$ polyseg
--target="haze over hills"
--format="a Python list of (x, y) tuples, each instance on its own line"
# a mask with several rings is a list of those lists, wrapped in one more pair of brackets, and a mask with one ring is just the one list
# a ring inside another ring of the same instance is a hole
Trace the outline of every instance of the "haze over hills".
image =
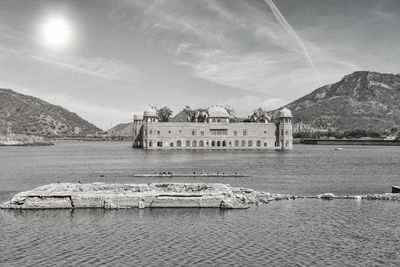
[(341, 81), (333, 84), (324, 86), (286, 105), (293, 112), (295, 126), (294, 127), (295, 131), (303, 131), (328, 130), (339, 131), (359, 129), (379, 131), (390, 130), (392, 127), (400, 125), (400, 75), (377, 73), (378, 72), (358, 71), (344, 77)]
[(47, 135), (59, 135), (61, 136), (74, 134), (74, 130), (79, 130), (82, 134), (102, 132), (102, 130), (82, 118), (76, 114), (69, 111), (59, 106), (53, 105), (40, 99), (18, 93), (10, 89), (0, 89), (0, 134), (5, 134), (7, 127), (10, 122), (13, 133), (24, 134)]
[[(359, 129), (379, 132), (388, 131), (400, 125), (400, 74), (388, 74), (365, 71), (357, 71), (344, 77), (343, 79), (336, 83), (319, 88), (310, 93), (286, 105), (291, 110), (294, 117), (294, 132), (321, 131), (342, 131)], [(169, 120), (171, 121), (186, 121), (186, 117), (182, 110)]]
[[(400, 125), (400, 75), (363, 71), (358, 71), (344, 77), (340, 82), (321, 87), (306, 95), (286, 105), (292, 111), (294, 118), (294, 128), (295, 132), (304, 131), (325, 131), (329, 130), (338, 131), (361, 129), (376, 131), (387, 131)], [(101, 132), (102, 130), (73, 113), (60, 106), (56, 106), (34, 97), (21, 94), (9, 89), (0, 89), (0, 134), (5, 134), (9, 122), (12, 126), (12, 132), (17, 133), (43, 135), (72, 135), (77, 126), (83, 134)], [(126, 136), (132, 135), (130, 123), (124, 123), (116, 126), (108, 130), (108, 134)], [(186, 117), (183, 112), (178, 112), (170, 121), (185, 121)]]

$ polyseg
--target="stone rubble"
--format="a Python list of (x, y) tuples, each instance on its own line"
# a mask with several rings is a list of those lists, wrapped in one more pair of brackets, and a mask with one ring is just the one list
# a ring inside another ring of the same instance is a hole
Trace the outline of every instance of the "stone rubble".
[(229, 185), (214, 183), (163, 183), (141, 184), (116, 184), (94, 183), (83, 184), (77, 183), (54, 183), (39, 187), (29, 191), (22, 192), (17, 194), (8, 201), (0, 205), (0, 208), (7, 209), (60, 209), (89, 208), (120, 209), (137, 208), (141, 209), (148, 208), (210, 208), (233, 209), (243, 209), (248, 208), (252, 205), (257, 205), (279, 200), (312, 199), (332, 200), (337, 199), (378, 200), (385, 200), (400, 201), (400, 194), (389, 193), (381, 194), (373, 194), (358, 196), (344, 195), (346, 196), (337, 196), (332, 193), (326, 193), (313, 196), (301, 196), (261, 192), (246, 188), (234, 187)]

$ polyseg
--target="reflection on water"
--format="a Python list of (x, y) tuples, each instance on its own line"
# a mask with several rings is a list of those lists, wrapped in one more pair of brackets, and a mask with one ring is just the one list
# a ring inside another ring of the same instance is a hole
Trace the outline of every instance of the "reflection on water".
[(329, 201), (315, 200), (296, 200), (275, 202), (246, 210), (223, 211), (215, 209), (157, 209), (135, 210), (84, 210), (0, 211), (2, 237), (0, 261), (8, 266), (37, 265), (66, 265), (70, 266), (95, 265), (130, 266), (241, 266), (263, 266), (267, 265), (280, 266), (322, 266), (326, 265), (339, 266), (398, 266), (400, 259), (399, 249), (400, 243), (400, 212), (392, 212), (398, 209), (398, 203), (392, 202), (342, 200)]
[[(400, 150), (396, 147), (350, 146), (341, 151), (335, 151), (333, 146), (296, 146), (294, 150), (285, 152), (271, 151), (146, 151), (130, 148), (130, 142), (59, 142), (53, 147), (1, 147), (0, 152), (0, 200), (4, 200), (10, 193), (28, 189), (45, 184), (58, 181), (73, 182), (93, 182), (97, 181), (131, 183), (164, 182), (219, 182), (239, 186), (244, 186), (264, 191), (299, 194), (299, 195), (329, 192), (340, 194), (382, 193), (390, 191), (392, 184), (399, 183), (398, 172), (400, 165)], [(131, 175), (138, 173), (155, 173), (160, 171), (179, 173), (205, 172), (212, 173), (220, 172), (231, 173), (237, 172), (249, 175), (251, 177), (165, 178), (135, 178)]]
[[(399, 202), (341, 200), (327, 201), (317, 200), (296, 200), (275, 202), (246, 210), (223, 211), (215, 209), (157, 209), (135, 210), (49, 210), (27, 211), (0, 210), (0, 266), (9, 266), (215, 266), (400, 266), (400, 215)], [(109, 182), (219, 182), (266, 191), (300, 194), (312, 194), (326, 192), (345, 194), (381, 193), (389, 191), (391, 185), (399, 183), (398, 172), (400, 161), (400, 150), (395, 147), (346, 147), (339, 152), (328, 146), (298, 146), (290, 152), (260, 151), (146, 151), (130, 149), (129, 143), (107, 142), (92, 143), (78, 142), (61, 142), (52, 147), (5, 147), (0, 149), (0, 200), (4, 201), (13, 193), (56, 181)], [(251, 175), (245, 178), (231, 177), (205, 178), (132, 178), (134, 173), (148, 173), (160, 171), (172, 171), (176, 173), (207, 172), (241, 173)]]

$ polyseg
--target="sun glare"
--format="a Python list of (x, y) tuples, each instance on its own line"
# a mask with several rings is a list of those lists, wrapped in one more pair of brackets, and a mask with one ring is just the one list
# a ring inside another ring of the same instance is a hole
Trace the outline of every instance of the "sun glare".
[(50, 17), (45, 20), (41, 26), (40, 31), (42, 40), (44, 44), (52, 48), (61, 48), (65, 47), (70, 44), (73, 38), (72, 33), (72, 27), (70, 23), (66, 18), (59, 16), (53, 16), (55, 17)]

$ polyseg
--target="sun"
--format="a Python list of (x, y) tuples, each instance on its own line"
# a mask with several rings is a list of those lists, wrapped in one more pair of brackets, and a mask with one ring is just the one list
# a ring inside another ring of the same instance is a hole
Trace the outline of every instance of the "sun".
[(72, 41), (73, 37), (72, 26), (70, 22), (64, 17), (60, 16), (52, 16), (45, 19), (40, 28), (40, 33), (42, 42), (47, 46), (54, 48), (63, 48), (69, 45)]

